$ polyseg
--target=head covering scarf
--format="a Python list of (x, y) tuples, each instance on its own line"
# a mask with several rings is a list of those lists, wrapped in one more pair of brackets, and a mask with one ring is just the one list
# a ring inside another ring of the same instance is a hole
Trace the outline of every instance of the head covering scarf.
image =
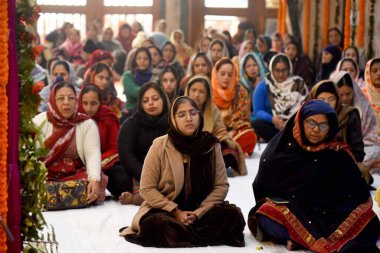
[[(177, 150), (184, 154), (191, 155), (203, 155), (211, 151), (217, 140), (213, 135), (207, 132), (202, 131), (204, 124), (203, 114), (199, 111), (199, 125), (195, 133), (191, 136), (186, 136), (182, 134), (177, 125), (176, 120), (176, 116), (174, 110), (178, 103), (182, 102), (184, 100), (193, 100), (189, 97), (185, 96), (181, 96), (176, 99), (171, 107), (169, 117), (169, 121), (170, 127), (168, 135)], [(194, 109), (198, 109), (197, 107)]]
[(56, 129), (51, 136), (46, 139), (44, 143), (45, 146), (49, 151), (45, 159), (45, 164), (47, 167), (59, 158), (59, 156), (63, 154), (75, 136), (76, 129), (76, 125), (90, 118), (86, 115), (78, 112), (77, 104), (73, 116), (69, 119), (64, 118), (58, 109), (55, 98), (56, 89), (55, 85), (50, 94), (48, 107), (47, 114), (47, 119), (54, 127)]
[(162, 50), (162, 54), (164, 52), (164, 48), (167, 46), (171, 46), (173, 50), (173, 56), (171, 60), (167, 61), (163, 59), (163, 61), (164, 61), (166, 65), (172, 65), (176, 60), (176, 54), (177, 54), (175, 45), (172, 42), (168, 41), (162, 46), (161, 52)]
[[(265, 44), (266, 44), (267, 47), (267, 51), (266, 52), (270, 51), (270, 50), (272, 47), (272, 41), (270, 37), (265, 35), (260, 35), (258, 38), (259, 40)], [(260, 54), (262, 54), (261, 51)]]
[(350, 58), (342, 58), (337, 64), (335, 71), (335, 72), (334, 72), (330, 75), (330, 79), (333, 74), (334, 76), (334, 73), (338, 71), (341, 71), (342, 64), (347, 61), (351, 62), (354, 66), (355, 67), (357, 72), (356, 77), (354, 77), (354, 81), (357, 83), (359, 81), (359, 77), (360, 71), (359, 67), (357, 63), (354, 59)]
[[(365, 85), (362, 89), (364, 94), (365, 94), (371, 105), (375, 113), (376, 121), (377, 121), (377, 125), (380, 126), (380, 88), (377, 88), (373, 85), (370, 74), (370, 69), (372, 64), (374, 60), (379, 60), (380, 58), (374, 58), (367, 62), (365, 70)], [(380, 131), (378, 131), (378, 139), (380, 142)]]
[(324, 80), (328, 79), (331, 73), (335, 70), (336, 66), (341, 58), (341, 52), (339, 48), (339, 47), (331, 45), (327, 46), (323, 51), (330, 53), (332, 56), (332, 58), (330, 62), (328, 63), (321, 63), (321, 68), (320, 73), (319, 80)]
[(215, 106), (213, 102), (213, 97), (211, 89), (210, 79), (207, 76), (203, 75), (194, 75), (188, 82), (186, 87), (185, 90), (185, 96), (190, 96), (189, 92), (192, 84), (197, 81), (200, 81), (205, 84), (205, 87), (207, 91), (207, 95), (206, 100), (203, 106), (203, 108), (199, 108), (201, 111), (203, 115), (204, 122), (203, 131), (207, 131), (211, 133), (213, 132), (215, 123), (214, 118), (213, 109), (214, 111)]
[(153, 40), (154, 41), (158, 48), (162, 48), (163, 46), (168, 40), (167, 36), (163, 33), (162, 32), (158, 32), (156, 31), (151, 34), (149, 38)]
[[(349, 73), (345, 71), (336, 71), (329, 77), (334, 83), (338, 83), (344, 76), (351, 78), (352, 82), (352, 87), (354, 94), (354, 101), (353, 105), (359, 112), (361, 120), (361, 127), (363, 135), (363, 141), (366, 146), (373, 145), (377, 143), (377, 139), (378, 127), (376, 122), (376, 118), (372, 108), (368, 100), (358, 85), (354, 81)], [(351, 58), (350, 60), (354, 62)]]
[(353, 49), (355, 51), (358, 58), (355, 60), (354, 60), (359, 67), (360, 62), (359, 64), (359, 56), (360, 58), (359, 52), (357, 48), (358, 47), (352, 46), (350, 46), (346, 48), (342, 51), (342, 58), (349, 58), (346, 56), (348, 49)]
[[(273, 98), (272, 114), (280, 116), (285, 119), (289, 119), (300, 107), (303, 102), (307, 99), (308, 94), (308, 90), (302, 78), (298, 76), (291, 76), (292, 70), (292, 64), (290, 60), (286, 55), (282, 53), (277, 53), (271, 60), (269, 65), (269, 69), (270, 73), (268, 73), (265, 79), (267, 84), (269, 88), (269, 91)], [(273, 73), (275, 63), (278, 57), (282, 57), (286, 59), (290, 68), (289, 71), (289, 76), (284, 82), (279, 82), (274, 78)], [(298, 89), (294, 90), (294, 87), (299, 87)]]
[[(101, 104), (97, 113), (92, 116), (91, 118), (97, 122), (97, 123), (101, 121), (116, 121), (119, 125), (119, 123), (118, 119), (116, 115), (111, 109), (109, 106), (102, 104)], [(82, 105), (82, 95), (81, 93), (78, 99), (78, 111), (81, 113), (86, 114), (86, 113)], [(85, 87), (90, 86), (94, 86), (98, 87), (96, 85), (91, 83), (87, 83), (82, 87), (82, 91)], [(102, 103), (102, 94), (100, 94), (100, 103)]]
[[(128, 24), (122, 24), (119, 28), (119, 30), (118, 35), (116, 39), (121, 43), (126, 52), (128, 52), (131, 50), (132, 46), (131, 47), (133, 39), (134, 41), (135, 36), (132, 31), (132, 29), (130, 25)], [(128, 37), (123, 37), (121, 34), (123, 29), (129, 29), (130, 33), (129, 33)]]
[[(350, 116), (349, 116), (352, 111), (356, 109), (355, 108), (349, 105), (342, 105), (337, 88), (336, 84), (333, 81), (329, 80), (325, 80), (318, 82), (313, 88), (310, 93), (311, 100), (312, 99), (317, 99), (318, 95), (323, 92), (327, 92), (333, 94), (336, 98), (336, 108), (334, 108), (336, 111), (338, 115), (339, 128), (340, 130), (345, 129), (346, 126), (348, 122)], [(341, 132), (341, 137), (343, 138), (347, 137), (345, 133)]]
[(210, 59), (207, 56), (205, 52), (198, 52), (194, 54), (190, 57), (189, 63), (187, 69), (187, 74), (188, 76), (192, 76), (195, 75), (194, 68), (195, 60), (199, 57), (203, 57), (205, 60), (210, 72), (206, 75), (210, 78), (211, 77), (212, 63)]
[[(131, 66), (131, 70), (135, 78), (136, 84), (137, 82), (140, 86), (148, 82), (152, 79), (152, 60), (149, 52), (148, 49), (144, 48), (138, 48), (133, 57), (132, 63)], [(137, 65), (136, 59), (138, 55), (140, 52), (144, 52), (147, 53), (149, 60), (149, 65), (147, 69), (143, 70), (139, 69)]]
[(253, 58), (256, 63), (258, 67), (259, 71), (260, 80), (264, 80), (265, 78), (266, 73), (265, 71), (266, 69), (264, 64), (262, 60), (259, 55), (255, 52), (249, 52), (241, 58), (240, 62), (239, 73), (240, 79), (240, 83), (243, 84), (246, 89), (249, 90), (251, 89), (250, 80), (246, 73), (245, 68), (246, 63), (248, 59), (248, 58), (253, 57)]
[(215, 156), (214, 149), (215, 145), (218, 141), (211, 133), (203, 131), (203, 117), (201, 112), (199, 112), (199, 124), (198, 128), (192, 136), (186, 136), (181, 133), (177, 126), (174, 109), (176, 107), (184, 100), (192, 101), (190, 97), (181, 96), (175, 100), (170, 110), (169, 119), (170, 128), (168, 134), (170, 140), (179, 152), (190, 156), (190, 167), (186, 171), (184, 186), (185, 194), (185, 202), (186, 202), (193, 207), (198, 207), (202, 202), (210, 193), (214, 187), (215, 175)]
[[(169, 127), (168, 117), (169, 107), (169, 103), (167, 97), (164, 92), (159, 85), (151, 83), (146, 83), (148, 84), (143, 85), (138, 94), (138, 99), (137, 110), (133, 115), (133, 116), (139, 124), (149, 127), (159, 128), (164, 129), (168, 129)], [(146, 114), (143, 108), (142, 103), (143, 97), (146, 91), (151, 88), (157, 90), (162, 100), (163, 106), (162, 112), (157, 116), (153, 117)]]
[[(76, 88), (78, 87), (77, 80), (77, 76), (74, 68), (71, 63), (65, 60), (58, 60), (58, 61), (54, 63), (53, 67), (55, 67), (57, 63), (57, 65), (63, 65), (59, 62), (64, 62), (63, 64), (67, 64), (69, 71), (69, 77), (68, 82), (70, 82)], [(54, 85), (51, 81), (51, 76), (49, 79), (50, 86), (51, 84), (50, 89), (52, 89), (52, 84)], [(55, 80), (54, 84), (58, 83), (57, 80)], [(53, 73), (49, 74), (52, 75), (52, 74)], [(53, 71), (53, 68), (52, 69)], [(63, 79), (62, 80), (63, 82)]]
[(255, 48), (255, 47), (252, 41), (248, 40), (246, 40), (241, 44), (238, 54), (238, 59), (241, 60), (244, 56), (246, 54), (251, 52), (243, 52), (245, 51), (244, 48), (247, 44), (251, 44), (252, 48), (252, 53), (253, 51)]
[(89, 60), (87, 64), (87, 68), (91, 68), (94, 64), (103, 60), (109, 59), (113, 59), (111, 53), (108, 51), (100, 49), (96, 49), (91, 55)]
[[(214, 67), (212, 71), (212, 82), (211, 80), (213, 94), (214, 98), (214, 102), (217, 107), (223, 109), (229, 109), (232, 104), (234, 100), (236, 92), (236, 87), (238, 83), (238, 79), (237, 66), (228, 58), (223, 58), (217, 62)], [(224, 61), (224, 64), (231, 64), (233, 68), (232, 74), (229, 85), (226, 89), (223, 88), (217, 78), (217, 69)]]
[(375, 59), (376, 60), (380, 60), (380, 58), (374, 58), (367, 62), (365, 70), (365, 86), (363, 89), (364, 94), (366, 95), (372, 107), (376, 113), (377, 115), (377, 121), (379, 125), (380, 123), (380, 88), (375, 87), (372, 82), (370, 74), (370, 70), (371, 66)]
[(104, 105), (108, 105), (108, 106), (112, 105), (115, 100), (117, 97), (117, 92), (114, 85), (112, 78), (112, 72), (109, 66), (103, 63), (96, 63), (90, 70), (85, 81), (86, 83), (84, 84), (95, 84), (95, 76), (101, 72), (95, 73), (99, 70), (99, 66), (105, 65), (102, 67), (106, 67), (109, 71), (110, 75), (110, 80), (106, 87), (102, 90), (101, 91), (101, 99), (102, 99), (101, 103)]
[[(320, 100), (310, 100), (303, 105), (298, 112), (294, 119), (293, 136), (297, 143), (304, 149), (311, 152), (319, 151), (328, 148), (337, 149), (336, 142), (338, 131), (338, 121), (336, 111), (328, 104)], [(327, 117), (329, 125), (329, 130), (325, 140), (320, 143), (316, 145), (312, 145), (306, 138), (304, 131), (303, 121), (312, 116), (316, 115), (318, 114), (323, 114)]]
[(229, 53), (228, 48), (223, 40), (219, 39), (214, 39), (210, 42), (209, 47), (209, 48), (206, 55), (210, 60), (212, 62), (211, 50), (212, 46), (216, 43), (218, 43), (222, 45), (222, 58), (226, 57), (228, 58), (230, 57)]

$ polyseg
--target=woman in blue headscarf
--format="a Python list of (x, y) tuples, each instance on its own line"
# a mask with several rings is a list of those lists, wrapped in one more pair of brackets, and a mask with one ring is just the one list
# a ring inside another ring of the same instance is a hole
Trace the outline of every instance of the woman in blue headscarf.
[(266, 69), (260, 57), (257, 53), (253, 52), (248, 52), (250, 53), (245, 54), (240, 61), (239, 68), (239, 72), (240, 82), (242, 86), (246, 88), (249, 94), (251, 109), (251, 122), (253, 119), (253, 93), (256, 87), (260, 81), (265, 79)]
[(260, 159), (259, 171), (253, 183), (253, 188), (256, 201), (256, 205), (249, 213), (248, 222), (249, 228), (259, 241), (274, 239), (279, 243), (284, 244), (291, 250), (298, 246), (306, 248), (315, 252), (379, 252), (376, 246), (376, 241), (380, 233), (380, 224), (378, 218), (372, 209), (372, 200), (365, 181), (349, 149), (347, 144), (335, 141), (338, 133), (338, 119), (335, 110), (325, 102), (318, 100), (310, 100), (303, 105), (295, 116), (289, 119), (284, 129), (272, 139)]

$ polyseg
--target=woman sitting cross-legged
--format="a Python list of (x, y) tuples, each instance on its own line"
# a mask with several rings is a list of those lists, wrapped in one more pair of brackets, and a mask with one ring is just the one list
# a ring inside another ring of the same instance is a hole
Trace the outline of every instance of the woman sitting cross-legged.
[(250, 100), (248, 96), (248, 92), (238, 81), (238, 75), (237, 66), (228, 58), (223, 58), (217, 62), (212, 72), (212, 78), (211, 85), (214, 103), (219, 110), (225, 125), (230, 136), (239, 143), (240, 147), (247, 156), (250, 156), (253, 152), (257, 139), (256, 135), (253, 130), (250, 123)]
[(189, 247), (219, 245), (225, 245), (241, 247), (245, 245), (243, 232), (245, 221), (239, 208), (224, 201), (229, 187), (220, 146), (217, 139), (208, 132), (203, 132), (203, 118), (194, 100), (187, 97), (179, 97), (174, 102), (171, 108), (169, 117), (170, 127), (168, 134), (155, 140), (146, 157), (143, 168), (140, 192), (145, 201), (133, 219), (131, 227), (121, 229), (121, 234), (130, 242), (151, 247)]
[(86, 115), (77, 112), (77, 103), (76, 92), (74, 86), (66, 82), (60, 82), (54, 86), (50, 94), (47, 112), (41, 113), (34, 117), (33, 121), (41, 130), (41, 135), (45, 146), (49, 152), (43, 161), (48, 170), (47, 180), (64, 181), (84, 179), (88, 181), (88, 193), (87, 200), (89, 203), (97, 201), (104, 201), (105, 196), (106, 178), (102, 176), (102, 190), (100, 190), (101, 174), (101, 155), (98, 129), (95, 122)]
[(133, 191), (132, 189), (132, 185), (129, 186), (129, 190), (121, 194), (120, 201), (123, 204), (128, 204), (133, 203), (139, 205), (143, 201), (140, 196), (139, 191), (139, 185), (141, 178), (141, 173), (144, 161), (150, 147), (154, 139), (158, 137), (166, 134), (169, 128), (168, 117), (168, 103), (167, 98), (163, 90), (155, 83), (147, 83), (142, 86), (138, 94), (137, 111), (122, 124), (119, 134), (118, 141), (118, 150), (120, 161), (127, 172), (130, 178), (133, 178)]
[(245, 160), (245, 156), (239, 144), (229, 135), (220, 113), (214, 104), (211, 86), (209, 78), (204, 75), (194, 75), (189, 81), (185, 90), (185, 95), (193, 99), (197, 104), (199, 109), (203, 115), (204, 121), (203, 131), (209, 132), (215, 136), (220, 141), (222, 153), (227, 171), (227, 175), (230, 177), (237, 175), (247, 175), (247, 170)]
[(361, 123), (359, 111), (355, 107), (348, 105), (342, 105), (337, 86), (333, 81), (328, 80), (324, 80), (317, 83), (313, 88), (310, 93), (311, 99), (317, 99), (322, 100), (327, 103), (333, 108), (335, 109), (338, 115), (339, 131), (339, 137), (350, 146), (351, 149), (356, 161), (362, 163), (365, 155), (364, 148), (363, 136), (361, 128)]
[(308, 90), (306, 85), (302, 78), (298, 76), (292, 76), (292, 65), (290, 59), (285, 54), (279, 53), (271, 59), (269, 67), (269, 72), (266, 76), (266, 78), (259, 83), (255, 89), (254, 94), (252, 99), (253, 103), (254, 118), (252, 125), (258, 136), (269, 142), (278, 132), (284, 128), (287, 120), (298, 110), (301, 105), (307, 98), (308, 94)]
[(347, 144), (337, 141), (338, 125), (338, 117), (334, 109), (325, 102), (318, 100), (312, 100), (305, 103), (300, 109), (296, 115), (289, 119), (284, 129), (271, 140), (260, 159), (259, 171), (253, 183), (253, 187), (256, 205), (249, 213), (248, 222), (249, 228), (259, 241), (272, 240), (281, 244), (287, 244), (288, 249), (292, 250), (300, 246), (316, 252), (380, 252), (375, 243), (380, 234), (380, 224), (378, 218), (372, 209), (372, 200), (365, 181)]
[(99, 130), (101, 147), (101, 156), (102, 160), (101, 164), (102, 170), (109, 178), (107, 188), (113, 196), (120, 197), (122, 193), (131, 189), (129, 188), (132, 184), (132, 179), (126, 172), (123, 166), (119, 163), (119, 159), (117, 147), (117, 140), (120, 126), (116, 115), (111, 108), (105, 105), (101, 105), (104, 98), (102, 98), (102, 91), (96, 84), (86, 84), (82, 89), (79, 99), (79, 111), (86, 114), (96, 122)]

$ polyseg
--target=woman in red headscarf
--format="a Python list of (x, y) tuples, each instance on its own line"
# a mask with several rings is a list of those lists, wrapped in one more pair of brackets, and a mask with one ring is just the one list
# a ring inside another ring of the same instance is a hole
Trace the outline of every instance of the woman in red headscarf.
[(102, 91), (96, 84), (86, 84), (82, 90), (79, 99), (79, 111), (86, 114), (96, 122), (100, 134), (101, 156), (102, 161), (101, 163), (102, 171), (108, 176), (109, 180), (107, 188), (113, 196), (118, 197), (124, 192), (131, 191), (132, 189), (132, 179), (126, 173), (125, 169), (119, 163), (119, 159), (117, 147), (117, 141), (119, 130), (119, 122), (114, 112), (107, 106), (102, 104)]
[[(53, 87), (49, 100), (48, 110), (34, 117), (33, 121), (41, 130), (41, 136), (48, 151), (48, 153), (44, 160), (45, 165), (48, 170), (48, 179), (63, 181), (75, 180), (79, 179), (88, 180), (88, 194), (87, 199), (89, 203), (97, 201), (104, 201), (105, 191), (100, 191), (101, 185), (100, 186), (101, 179), (100, 166), (101, 160), (99, 134), (96, 124), (88, 116), (77, 111), (77, 101), (75, 89), (70, 83), (62, 82)], [(102, 183), (107, 183), (105, 179)]]

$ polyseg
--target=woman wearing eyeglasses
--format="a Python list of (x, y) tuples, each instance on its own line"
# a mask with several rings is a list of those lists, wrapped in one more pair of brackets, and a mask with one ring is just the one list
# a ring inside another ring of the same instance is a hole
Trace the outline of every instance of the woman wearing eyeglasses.
[(337, 87), (333, 81), (325, 80), (326, 81), (321, 81), (315, 85), (311, 91), (310, 95), (311, 99), (317, 99), (322, 100), (330, 105), (334, 109), (335, 109), (338, 115), (339, 125), (339, 139), (347, 143), (351, 148), (356, 161), (362, 163), (365, 155), (364, 150), (363, 135), (361, 129), (361, 122), (359, 112), (356, 108), (348, 105), (343, 105), (340, 101), (339, 93), (338, 92)]
[(225, 201), (229, 186), (219, 142), (212, 134), (202, 131), (203, 125), (203, 117), (198, 108), (196, 102), (188, 97), (178, 97), (174, 102), (171, 108), (169, 118), (170, 128), (168, 134), (155, 139), (145, 159), (141, 178), (140, 193), (145, 200), (132, 221), (132, 226), (121, 230), (121, 234), (130, 242), (151, 247), (187, 247), (219, 245), (226, 245), (240, 247), (245, 246), (243, 231), (245, 224), (240, 208)]
[(303, 102), (307, 99), (308, 93), (307, 87), (303, 79), (298, 76), (292, 76), (292, 65), (290, 59), (285, 54), (279, 53), (272, 58), (269, 67), (269, 72), (264, 79), (257, 86), (254, 92), (252, 100), (253, 102), (253, 120), (252, 125), (257, 135), (268, 142), (281, 130), (285, 127), (286, 121), (296, 112), (297, 112)]
[(253, 189), (256, 202), (256, 206), (250, 211), (248, 218), (248, 226), (255, 237), (260, 241), (274, 240), (278, 243), (287, 245), (288, 250), (294, 250), (301, 247), (316, 252), (379, 252), (376, 246), (377, 239), (380, 234), (380, 224), (378, 218), (372, 209), (372, 200), (365, 181), (361, 176), (360, 171), (347, 144), (336, 140), (339, 129), (337, 112), (330, 106), (321, 100), (312, 100), (305, 103), (296, 114), (289, 119), (284, 129), (272, 139), (260, 159), (259, 171), (253, 183)]
[[(41, 136), (48, 151), (48, 153), (44, 160), (44, 163), (48, 170), (47, 180), (52, 180), (65, 181), (81, 179), (88, 180), (88, 193), (87, 200), (89, 203), (101, 200), (104, 202), (106, 181), (104, 186), (104, 191), (100, 192), (101, 171), (101, 153), (99, 133), (96, 124), (89, 116), (78, 112), (76, 93), (75, 88), (69, 83), (65, 82), (61, 82), (54, 86), (50, 94), (48, 108), (47, 112), (41, 113), (34, 117), (33, 121), (41, 130)], [(99, 198), (101, 194), (102, 199)]]

